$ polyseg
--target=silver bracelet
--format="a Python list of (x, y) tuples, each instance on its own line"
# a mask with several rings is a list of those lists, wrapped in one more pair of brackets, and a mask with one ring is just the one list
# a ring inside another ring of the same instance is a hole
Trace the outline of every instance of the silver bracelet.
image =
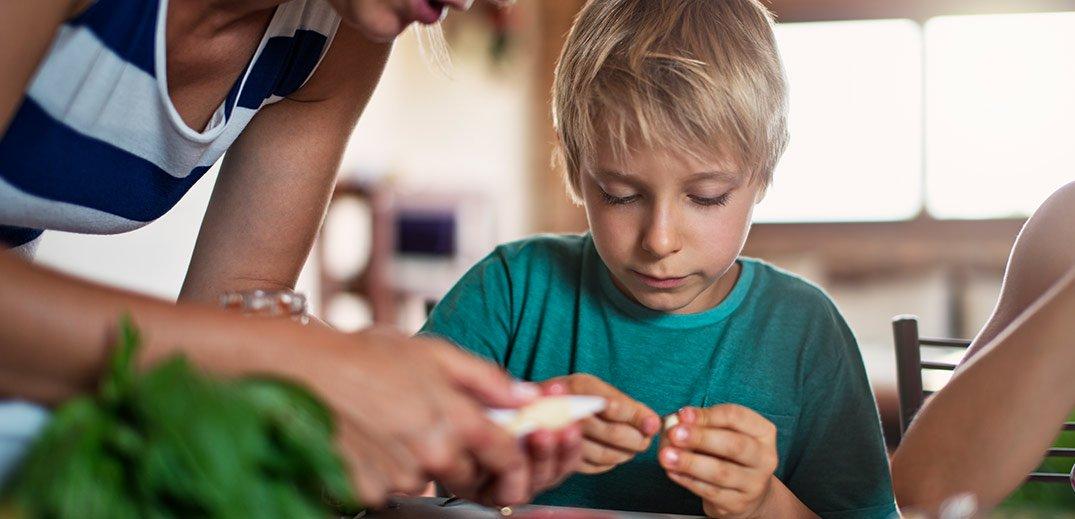
[(304, 294), (290, 290), (264, 290), (256, 289), (251, 290), (227, 292), (221, 295), (218, 300), (219, 306), (225, 309), (237, 311), (246, 316), (279, 317), (286, 317), (306, 325), (309, 321), (307, 300)]

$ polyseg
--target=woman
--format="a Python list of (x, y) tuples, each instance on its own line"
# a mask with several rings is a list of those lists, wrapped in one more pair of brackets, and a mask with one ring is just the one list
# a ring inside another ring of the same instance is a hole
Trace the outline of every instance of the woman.
[[(293, 378), (318, 392), (339, 416), (342, 448), (352, 467), (376, 468), (352, 472), (357, 489), (368, 504), (380, 504), (388, 492), (412, 490), (432, 476), (466, 497), (505, 504), (522, 502), (563, 475), (578, 458), (579, 430), (567, 430), (563, 436), (537, 435), (526, 452), (483, 416), (483, 405), (518, 406), (536, 396), (533, 386), (515, 383), (496, 369), (437, 341), (409, 339), (388, 330), (345, 335), (324, 327), (248, 320), (211, 308), (224, 291), (292, 288), (320, 225), (344, 146), (382, 71), (392, 38), (413, 22), (436, 23), (447, 8), (466, 9), (469, 0), (48, 0), (0, 3), (0, 169), (0, 242), (13, 250), (0, 255), (0, 396), (48, 404), (89, 389), (100, 373), (113, 327), (121, 313), (130, 312), (146, 338), (143, 361), (149, 364), (179, 349), (203, 367), (225, 374), (270, 373)], [(178, 306), (78, 280), (25, 262), (45, 228), (90, 233), (120, 233), (143, 226), (169, 210), (224, 152), (228, 151), (210, 202), (179, 299)]]
[(965, 493), (974, 494), (980, 506), (991, 509), (1017, 488), (1040, 463), (1045, 452), (1057, 436), (1066, 417), (1075, 407), (1075, 324), (1075, 242), (1070, 225), (1075, 221), (1075, 182), (1061, 188), (1035, 212), (1023, 228), (1011, 253), (1000, 297), (992, 316), (974, 342), (951, 381), (922, 408), (895, 454), (892, 465), (894, 487), (900, 507), (935, 511), (946, 498)]

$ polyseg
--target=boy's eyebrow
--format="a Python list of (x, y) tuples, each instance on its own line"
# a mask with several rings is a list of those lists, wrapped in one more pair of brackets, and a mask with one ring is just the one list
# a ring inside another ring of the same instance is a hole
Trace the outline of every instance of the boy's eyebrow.
[(618, 179), (628, 179), (632, 176), (623, 172), (611, 169), (602, 169), (604, 168), (595, 170), (595, 175), (602, 177), (612, 177)]
[(620, 171), (609, 169), (597, 169), (592, 173), (596, 180), (600, 180), (618, 182), (624, 182), (632, 184), (637, 183), (638, 179), (631, 175)]
[[(742, 176), (737, 173), (720, 170), (713, 170), (711, 171), (703, 171), (691, 174), (683, 183), (686, 184), (702, 181), (711, 180), (723, 183), (737, 185), (742, 181)], [(596, 169), (594, 174), (598, 179), (627, 182), (631, 183), (636, 181), (637, 177), (623, 172), (611, 169)]]
[(735, 184), (739, 183), (742, 177), (737, 173), (730, 172), (726, 171), (717, 170), (713, 171), (704, 171), (692, 174), (686, 181), (690, 182), (706, 180), (713, 180), (726, 183)]

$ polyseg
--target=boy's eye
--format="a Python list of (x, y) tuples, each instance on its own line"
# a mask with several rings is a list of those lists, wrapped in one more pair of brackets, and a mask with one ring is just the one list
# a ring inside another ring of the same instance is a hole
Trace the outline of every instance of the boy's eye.
[(631, 203), (637, 200), (641, 195), (634, 195), (624, 196), (620, 197), (611, 195), (602, 189), (601, 191), (602, 197), (607, 204), (614, 205), (622, 205)]
[(716, 205), (723, 206), (727, 204), (730, 193), (725, 193), (716, 197), (706, 197), (691, 195), (688, 197), (696, 204), (707, 207)]

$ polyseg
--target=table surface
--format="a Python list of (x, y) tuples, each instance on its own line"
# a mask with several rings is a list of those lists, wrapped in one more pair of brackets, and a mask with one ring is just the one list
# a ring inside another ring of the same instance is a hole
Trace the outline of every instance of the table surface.
[(507, 517), (514, 519), (663, 519), (698, 517), (693, 516), (579, 509), (528, 505), (516, 507), (512, 507), (510, 515), (502, 514), (500, 510), (481, 506), (470, 502), (455, 500), (448, 502), (448, 498), (434, 497), (405, 497), (392, 499), (387, 507), (383, 510), (361, 514), (357, 517), (364, 519), (503, 519)]

